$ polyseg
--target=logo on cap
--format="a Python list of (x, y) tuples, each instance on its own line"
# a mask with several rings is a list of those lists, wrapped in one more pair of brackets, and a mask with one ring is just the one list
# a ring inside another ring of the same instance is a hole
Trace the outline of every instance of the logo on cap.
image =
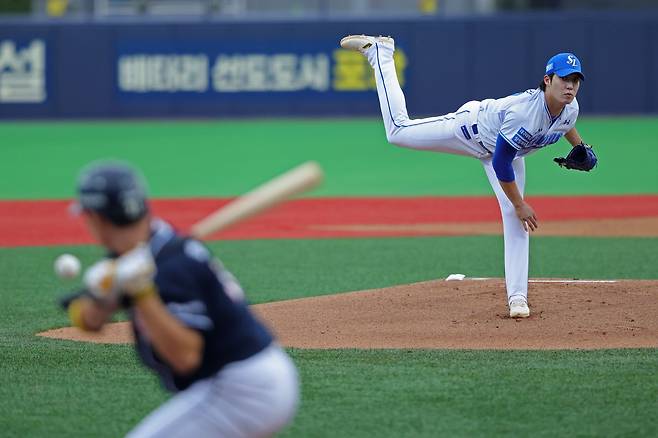
[(585, 78), (581, 68), (581, 64), (577, 57), (572, 53), (559, 53), (549, 59), (546, 66), (546, 75), (556, 74), (561, 78), (573, 73), (577, 73), (581, 76), (581, 80)]

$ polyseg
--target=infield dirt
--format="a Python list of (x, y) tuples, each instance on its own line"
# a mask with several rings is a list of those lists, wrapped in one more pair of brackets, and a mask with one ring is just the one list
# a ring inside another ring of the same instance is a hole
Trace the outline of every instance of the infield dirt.
[[(534, 282), (530, 284), (529, 293), (532, 315), (527, 319), (512, 319), (508, 317), (503, 280), (429, 281), (386, 288), (283, 301), (252, 306), (255, 311), (275, 332), (280, 343), (287, 347), (323, 349), (361, 348), (366, 349), (394, 348), (399, 349), (585, 349), (658, 347), (658, 282), (629, 280), (610, 283), (574, 283)], [(129, 323), (115, 323), (107, 326), (101, 334), (91, 335), (69, 327), (43, 332), (40, 336), (104, 343), (127, 343), (132, 341)]]

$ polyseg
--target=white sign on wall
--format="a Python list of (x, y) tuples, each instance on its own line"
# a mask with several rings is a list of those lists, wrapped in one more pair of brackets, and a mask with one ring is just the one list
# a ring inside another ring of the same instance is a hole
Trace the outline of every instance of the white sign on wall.
[(0, 103), (40, 103), (45, 101), (47, 97), (46, 88), (46, 46), (44, 41), (40, 39), (34, 39), (26, 47), (18, 47), (14, 40), (0, 40)]

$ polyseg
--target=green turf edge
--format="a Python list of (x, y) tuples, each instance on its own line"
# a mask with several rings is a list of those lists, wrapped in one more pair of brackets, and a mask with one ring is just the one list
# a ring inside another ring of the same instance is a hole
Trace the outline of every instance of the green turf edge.
[[(322, 187), (312, 192), (312, 196), (359, 196), (490, 195), (491, 190), (480, 164), (470, 158), (403, 149), (387, 144), (381, 119), (304, 119), (220, 121), (139, 121), (0, 123), (0, 136), (3, 140), (3, 158), (0, 164), (0, 199), (48, 199), (73, 197), (77, 171), (89, 161), (110, 157), (126, 160), (142, 168), (148, 180), (152, 195), (160, 197), (213, 196), (236, 196), (304, 161), (316, 160), (325, 168), (326, 180)], [(553, 157), (564, 155), (570, 146), (563, 140), (527, 158), (527, 193), (533, 195), (627, 194), (658, 193), (658, 177), (653, 166), (658, 160), (658, 148), (654, 148), (654, 140), (658, 135), (658, 117), (639, 117), (635, 118), (580, 118), (578, 128), (586, 141), (594, 145), (600, 160), (597, 168), (591, 173), (562, 170), (551, 161)]]

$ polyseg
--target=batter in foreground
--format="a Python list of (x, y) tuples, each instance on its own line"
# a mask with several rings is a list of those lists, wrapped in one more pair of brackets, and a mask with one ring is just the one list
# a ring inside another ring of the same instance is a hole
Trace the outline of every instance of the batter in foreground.
[(538, 227), (538, 220), (534, 210), (523, 198), (525, 179), (525, 156), (557, 141), (564, 136), (574, 148), (568, 157), (554, 159), (560, 165), (572, 169), (590, 171), (598, 161), (591, 148), (584, 143), (575, 126), (579, 111), (576, 95), (584, 78), (579, 59), (573, 53), (559, 53), (547, 61), (544, 78), (539, 87), (503, 98), (467, 102), (456, 111), (442, 116), (411, 120), (408, 115), (404, 96), (397, 78), (393, 57), (395, 46), (393, 38), (358, 35), (351, 35), (342, 39), (339, 44), (345, 49), (358, 51), (366, 56), (374, 71), (380, 105), (388, 141), (394, 145), (414, 149), (470, 156), (480, 160), (500, 205), (504, 229), (505, 275), (510, 317), (529, 317), (528, 294), (529, 233)]
[(73, 324), (85, 330), (99, 330), (115, 311), (125, 308), (132, 322), (138, 355), (143, 363), (158, 375), (163, 385), (175, 395), (141, 422), (128, 437), (269, 437), (282, 429), (293, 417), (297, 408), (299, 393), (297, 370), (288, 356), (273, 340), (272, 335), (252, 314), (247, 306), (241, 286), (200, 241), (177, 234), (167, 223), (150, 216), (144, 185), (136, 172), (125, 164), (112, 162), (93, 165), (82, 172), (78, 185), (78, 208), (82, 213), (92, 234), (108, 252), (108, 256), (89, 268), (84, 275), (85, 290), (67, 304)]

